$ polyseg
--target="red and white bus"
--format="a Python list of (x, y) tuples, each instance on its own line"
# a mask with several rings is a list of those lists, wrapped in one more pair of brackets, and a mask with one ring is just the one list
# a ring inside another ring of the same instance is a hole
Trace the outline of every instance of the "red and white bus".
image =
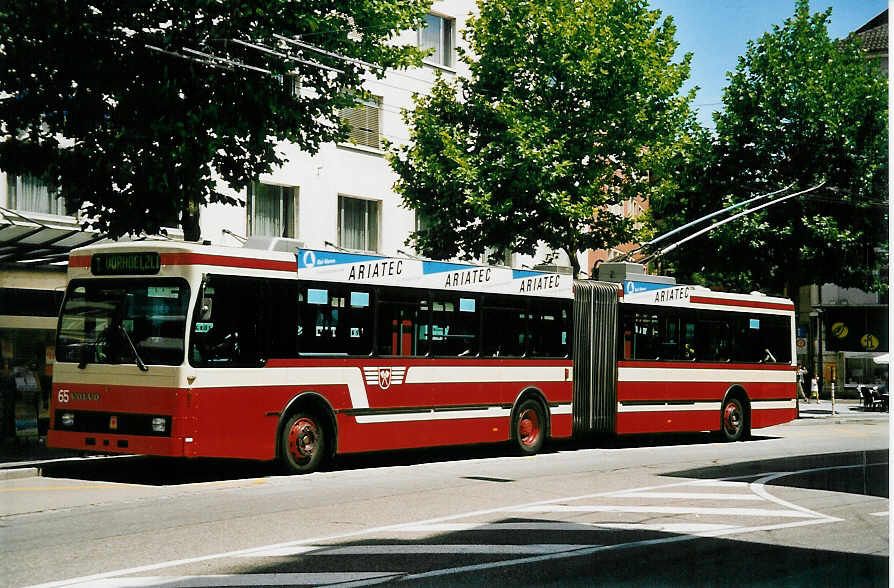
[(69, 282), (59, 323), (48, 446), (85, 450), (170, 456), (278, 459), (290, 472), (314, 471), (323, 459), (342, 453), (510, 441), (524, 454), (536, 454), (546, 439), (592, 434), (715, 430), (735, 441), (754, 429), (796, 418), (792, 302), (755, 295), (720, 294), (678, 285), (625, 296), (621, 284), (573, 280), (568, 275), (457, 263), (305, 249), (277, 251), (152, 241), (95, 245), (72, 251), (69, 264)]

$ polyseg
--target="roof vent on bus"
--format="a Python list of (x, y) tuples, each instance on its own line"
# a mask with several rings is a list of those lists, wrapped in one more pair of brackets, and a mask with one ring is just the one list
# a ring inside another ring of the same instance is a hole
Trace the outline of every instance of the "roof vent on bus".
[(554, 264), (541, 264), (533, 266), (532, 270), (567, 275), (572, 275), (572, 269), (570, 266), (566, 266)]
[(644, 282), (671, 285), (676, 285), (675, 277), (651, 275), (645, 273), (645, 268), (643, 264), (627, 262), (605, 262), (598, 266), (598, 280), (608, 282), (622, 283), (627, 281)]
[(243, 246), (244, 248), (293, 253), (299, 248), (305, 248), (305, 242), (295, 239), (281, 237), (259, 236), (253, 236), (247, 238)]

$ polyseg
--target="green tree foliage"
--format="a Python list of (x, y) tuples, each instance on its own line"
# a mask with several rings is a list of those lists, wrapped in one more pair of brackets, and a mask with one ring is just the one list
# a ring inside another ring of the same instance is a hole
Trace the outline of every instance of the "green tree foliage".
[[(875, 65), (864, 57), (857, 39), (831, 40), (826, 25), (832, 10), (811, 14), (806, 0), (798, 0), (794, 16), (748, 45), (725, 89), (723, 110), (715, 115), (717, 137), (711, 150), (701, 149), (685, 171), (697, 180), (674, 197), (653, 201), (653, 214), (668, 228), (754, 194), (769, 192), (794, 183), (793, 191), (826, 182), (821, 189), (727, 224), (706, 237), (678, 249), (669, 259), (680, 270), (706, 282), (734, 288), (760, 289), (797, 297), (800, 284), (827, 283), (884, 291), (887, 278), (878, 271), (887, 264), (888, 214), (888, 154), (887, 81)], [(705, 249), (717, 254), (704, 256)]]
[[(87, 224), (114, 237), (126, 234), (157, 233), (179, 216), (187, 239), (199, 239), (198, 207), (209, 202), (238, 203), (218, 188), (220, 181), (238, 192), (282, 162), (276, 143), (284, 140), (312, 153), (323, 143), (345, 138), (348, 131), (337, 115), (361, 90), (364, 73), (418, 62), (419, 50), (394, 43), (399, 31), (415, 28), (430, 3), (426, 0), (383, 2), (376, 0), (249, 0), (231, 3), (206, 0), (11, 0), (0, 5), (0, 168), (11, 173), (33, 175), (60, 189), (68, 207), (86, 213)], [(333, 54), (355, 58), (349, 61), (275, 39), (274, 34), (297, 39)], [(279, 55), (238, 44), (238, 40), (275, 50)]]
[(678, 140), (691, 97), (678, 94), (689, 73), (689, 56), (674, 64), (675, 26), (640, 0), (480, 0), (480, 15), (469, 20), (464, 36), (471, 50), (459, 56), (469, 67), (471, 76), (450, 82), (440, 78), (429, 95), (415, 97), (415, 107), (405, 115), (413, 144), (389, 150), (389, 161), (399, 177), (395, 189), (423, 221), (422, 228), (410, 237), (418, 251), (433, 257), (480, 256), (487, 247), (533, 254), (540, 242), (567, 254), (578, 273), (576, 253), (589, 249), (601, 249), (630, 241), (635, 224), (610, 207), (636, 195), (645, 196), (667, 184), (649, 183), (649, 172), (662, 166)]

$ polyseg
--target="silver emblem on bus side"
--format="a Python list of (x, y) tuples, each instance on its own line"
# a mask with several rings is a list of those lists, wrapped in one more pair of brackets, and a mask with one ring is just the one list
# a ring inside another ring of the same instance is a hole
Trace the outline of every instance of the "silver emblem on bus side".
[(377, 386), (383, 390), (387, 390), (393, 385), (398, 385), (403, 383), (407, 369), (407, 367), (401, 366), (387, 366), (385, 367), (363, 367), (364, 379), (367, 386)]
[(391, 368), (379, 368), (378, 375), (379, 387), (383, 389), (387, 389), (390, 387), (391, 383), (392, 372)]

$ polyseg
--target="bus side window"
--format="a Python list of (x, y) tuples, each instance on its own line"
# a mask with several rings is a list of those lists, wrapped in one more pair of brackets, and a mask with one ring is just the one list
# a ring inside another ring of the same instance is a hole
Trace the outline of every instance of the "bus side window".
[(764, 361), (787, 364), (791, 362), (791, 345), (792, 335), (790, 318), (786, 316), (767, 315), (762, 317), (761, 332), (761, 349)]
[(634, 322), (633, 355), (635, 359), (642, 360), (656, 360), (660, 358), (660, 347), (661, 335), (659, 331), (659, 318), (656, 314), (648, 312), (640, 312), (635, 315)]
[(297, 354), (297, 341), (296, 337), (297, 311), (296, 299), (297, 295), (297, 281), (276, 279), (268, 282), (270, 297), (270, 303), (266, 305), (269, 315), (270, 335), (268, 345), (268, 358), (294, 358)]
[(338, 285), (323, 285), (319, 286), (302, 284), (299, 288), (298, 301), (298, 317), (296, 331), (298, 343), (298, 350), (300, 354), (332, 354), (347, 355), (347, 350), (338, 342), (341, 332), (340, 317), (346, 300), (333, 291)]
[(482, 342), (482, 352), (484, 357), (520, 357), (524, 355), (530, 334), (528, 330), (528, 314), (525, 307), (525, 300), (519, 297), (505, 296), (485, 296), (482, 302), (483, 323)]
[(397, 289), (383, 288), (378, 291), (376, 337), (376, 353), (381, 356), (398, 356), (409, 357), (426, 355), (429, 350), (430, 327), (429, 323), (430, 307), (427, 296), (401, 291)]
[(680, 320), (677, 316), (671, 315), (662, 317), (663, 334), (661, 338), (659, 355), (661, 360), (678, 360), (683, 357), (684, 352), (681, 346)]
[(346, 299), (343, 335), (345, 339), (345, 346), (349, 355), (369, 355), (372, 351), (372, 336), (373, 308), (371, 304), (371, 291), (352, 287), (346, 294)]
[(732, 360), (733, 354), (732, 344), (733, 334), (729, 319), (718, 315), (714, 316), (699, 318), (697, 326), (698, 347), (703, 356), (698, 358), (708, 361), (716, 361), (727, 362)]
[(529, 355), (535, 357), (566, 357), (568, 353), (568, 327), (567, 323), (568, 313), (564, 305), (558, 302), (535, 300), (531, 300), (530, 342)]
[(438, 293), (433, 297), (432, 306), (431, 343), (432, 354), (439, 356), (474, 357), (479, 356), (479, 342), (480, 320), (478, 299), (469, 295), (453, 295), (445, 293)]
[(790, 320), (788, 316), (763, 315), (747, 315), (738, 319), (736, 334), (736, 351), (738, 360), (750, 363), (789, 363), (791, 359), (791, 351), (790, 347), (791, 335)]
[(263, 342), (267, 336), (262, 327), (265, 309), (265, 284), (261, 279), (214, 275), (208, 277), (203, 295), (199, 301), (192, 336), (191, 362), (196, 365), (228, 367), (233, 366), (249, 367), (260, 365), (262, 361)]

